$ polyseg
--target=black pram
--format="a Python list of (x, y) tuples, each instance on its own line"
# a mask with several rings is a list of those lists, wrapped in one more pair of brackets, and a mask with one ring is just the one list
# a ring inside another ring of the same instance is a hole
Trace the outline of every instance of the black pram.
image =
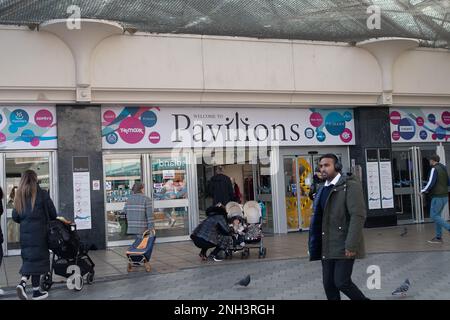
[(95, 273), (94, 269), (95, 265), (88, 254), (88, 249), (85, 245), (81, 243), (79, 236), (76, 229), (76, 224), (69, 221), (59, 216), (57, 219), (49, 222), (49, 248), (51, 251), (51, 265), (50, 272), (41, 278), (41, 288), (46, 291), (50, 289), (53, 283), (53, 273), (64, 278), (69, 278), (76, 272), (75, 269), (79, 268), (79, 275), (73, 275), (79, 279), (75, 279), (73, 288), (78, 291), (82, 289), (85, 279), (88, 284), (93, 282)]

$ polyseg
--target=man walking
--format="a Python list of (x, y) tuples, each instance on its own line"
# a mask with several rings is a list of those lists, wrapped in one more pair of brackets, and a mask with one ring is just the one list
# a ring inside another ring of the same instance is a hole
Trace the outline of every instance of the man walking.
[(442, 243), (442, 227), (449, 231), (450, 231), (450, 224), (442, 218), (442, 212), (448, 201), (448, 185), (449, 179), (446, 167), (440, 163), (439, 164), (440, 158), (438, 155), (433, 155), (428, 159), (432, 168), (430, 174), (427, 185), (421, 190), (421, 194), (429, 194), (431, 197), (430, 215), (435, 223), (435, 227), (436, 235), (433, 239), (428, 241), (430, 243)]
[(363, 228), (366, 216), (366, 208), (361, 183), (353, 176), (341, 176), (342, 166), (339, 162), (337, 156), (333, 154), (325, 154), (320, 159), (319, 164), (322, 178), (326, 180), (324, 186), (320, 187), (314, 200), (314, 214), (311, 222), (309, 234), (309, 253), (311, 261), (322, 260), (323, 282), (326, 295), (328, 300), (341, 300), (340, 291), (352, 300), (363, 300), (367, 299), (351, 279), (355, 259), (363, 258), (365, 254), (363, 235)]

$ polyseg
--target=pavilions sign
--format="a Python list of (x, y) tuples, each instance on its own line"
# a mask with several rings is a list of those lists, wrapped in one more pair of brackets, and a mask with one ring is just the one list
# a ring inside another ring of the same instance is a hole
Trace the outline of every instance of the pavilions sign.
[(194, 108), (186, 107), (180, 108), (164, 107), (128, 106), (112, 106), (102, 108), (102, 126), (103, 148), (107, 149), (130, 148), (172, 148), (209, 147), (282, 146), (317, 145), (349, 145), (354, 144), (354, 130), (353, 111), (349, 109), (319, 109), (245, 108)]

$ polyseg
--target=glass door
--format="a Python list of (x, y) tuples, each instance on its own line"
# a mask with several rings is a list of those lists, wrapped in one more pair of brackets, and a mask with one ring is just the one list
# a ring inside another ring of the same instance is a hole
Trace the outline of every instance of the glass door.
[[(137, 182), (142, 182), (142, 156), (134, 154), (117, 154), (113, 155), (104, 155), (105, 189), (105, 201), (107, 237), (108, 245), (118, 245), (127, 244), (136, 237), (127, 234), (127, 229), (128, 225), (126, 215), (123, 210), (126, 202), (131, 194), (132, 187)], [(148, 188), (145, 184), (144, 191)]]
[(20, 253), (20, 238), (19, 225), (12, 220), (12, 212), (14, 205), (14, 200), (16, 191), (19, 185), (22, 173), (27, 170), (32, 170), (36, 172), (38, 177), (38, 182), (41, 188), (49, 192), (57, 207), (57, 202), (55, 198), (54, 177), (53, 171), (54, 169), (54, 161), (52, 152), (31, 152), (29, 153), (14, 153), (4, 154), (4, 178), (3, 189), (5, 194), (6, 206), (5, 214), (3, 216), (3, 230), (5, 241), (5, 252), (9, 255), (15, 255)]
[(259, 163), (255, 165), (252, 165), (253, 169), (253, 181), (256, 181), (255, 190), (254, 189), (255, 200), (260, 204), (263, 218), (263, 230), (269, 233), (273, 233), (273, 221), (272, 198), (271, 175), (271, 167), (269, 157), (264, 159), (260, 159)]
[(150, 154), (151, 170), (152, 195), (154, 207), (155, 227), (159, 237), (166, 237), (185, 236), (189, 235), (189, 217), (188, 180), (188, 154), (181, 154), (173, 155), (169, 153), (167, 154)]

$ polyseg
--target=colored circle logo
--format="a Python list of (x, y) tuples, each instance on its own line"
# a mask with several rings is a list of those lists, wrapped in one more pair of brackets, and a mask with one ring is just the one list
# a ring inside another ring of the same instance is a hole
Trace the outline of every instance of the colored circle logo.
[(398, 125), (400, 123), (401, 117), (400, 113), (397, 111), (392, 111), (390, 114), (390, 120), (393, 125)]
[(30, 130), (24, 130), (21, 135), (22, 140), (25, 142), (30, 143), (33, 139), (34, 138), (35, 138), (34, 132)]
[(398, 131), (394, 131), (393, 133), (392, 131), (392, 138), (394, 141), (398, 141), (400, 138), (400, 133)]
[(0, 132), (0, 143), (2, 143), (6, 141), (6, 138), (5, 134), (4, 134)]
[(436, 118), (434, 114), (429, 114), (427, 118), (428, 118), (428, 121), (434, 124), (436, 120)]
[(445, 125), (449, 125), (450, 123), (450, 112), (446, 111), (445, 110), (442, 114), (441, 119), (442, 117), (442, 121)]
[(152, 144), (156, 144), (160, 142), (160, 134), (157, 132), (151, 132), (149, 135), (149, 140)]
[(111, 110), (107, 110), (103, 115), (103, 118), (105, 122), (109, 124), (113, 122), (116, 118), (116, 114)]
[(353, 136), (351, 131), (347, 128), (341, 133), (340, 137), (341, 139), (344, 143), (349, 143), (352, 139)]
[(118, 137), (116, 133), (111, 133), (107, 135), (106, 138), (107, 143), (112, 144), (113, 144), (117, 143), (118, 139)]
[(351, 112), (347, 111), (345, 112), (344, 112), (343, 116), (345, 121), (348, 122), (352, 120), (352, 116)]
[(417, 125), (419, 126), (423, 126), (424, 124), (424, 119), (421, 117), (417, 117), (416, 120)]
[(0, 113), (0, 124), (3, 120), (3, 117)]
[(306, 128), (304, 132), (306, 138), (311, 139), (314, 137), (314, 130), (311, 128)]
[(413, 138), (415, 134), (416, 130), (415, 123), (409, 118), (403, 118), (400, 122), (398, 126), (398, 132), (399, 132), (402, 139), (409, 140)]
[(10, 118), (11, 123), (16, 127), (22, 127), (28, 124), (29, 118), (29, 116), (27, 112), (21, 109), (16, 109), (11, 113)]
[(323, 131), (319, 131), (319, 133), (318, 131), (316, 137), (319, 142), (321, 142), (325, 141), (326, 137), (325, 133)]
[(323, 118), (321, 114), (316, 112), (315, 112), (310, 115), (310, 122), (312, 126), (316, 127), (316, 128), (321, 126), (323, 122)]
[(146, 127), (152, 127), (156, 124), (157, 120), (157, 117), (155, 113), (151, 111), (145, 111), (141, 116), (141, 120), (142, 124)]
[(343, 116), (337, 112), (330, 112), (332, 113), (328, 114), (325, 120), (325, 126), (328, 131), (331, 135), (336, 136), (340, 135), (344, 131), (345, 127), (345, 121)]
[(44, 127), (50, 127), (53, 122), (53, 116), (51, 112), (47, 110), (43, 109), (36, 112), (34, 119), (35, 119), (35, 123), (40, 127), (46, 128)]
[(140, 142), (143, 138), (145, 134), (145, 129), (142, 123), (139, 119), (128, 117), (121, 122), (119, 126), (119, 135), (123, 141), (130, 144), (134, 144)]
[(446, 133), (445, 129), (441, 127), (437, 127), (435, 132), (436, 134), (437, 139), (444, 139), (446, 137)]
[(39, 145), (40, 141), (41, 140), (37, 137), (34, 137), (31, 141), (31, 145), (35, 147)]
[(419, 135), (422, 140), (426, 140), (428, 135), (426, 131), (425, 130), (421, 130), (419, 134)]

